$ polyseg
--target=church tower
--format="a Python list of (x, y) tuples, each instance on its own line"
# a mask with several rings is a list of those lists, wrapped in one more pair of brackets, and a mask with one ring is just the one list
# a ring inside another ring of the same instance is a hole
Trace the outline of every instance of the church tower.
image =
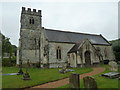
[(31, 11), (31, 8), (28, 8), (26, 11), (24, 6), (23, 8), (22, 6), (21, 18), (21, 22), (20, 20), (21, 24), (21, 29), (27, 29), (36, 30), (36, 29), (41, 27), (41, 10), (38, 10), (38, 12), (36, 12), (36, 9), (33, 9), (33, 11)]
[(41, 39), (43, 34), (42, 35), (43, 28), (42, 30), (41, 15), (41, 10), (36, 11), (36, 9), (31, 10), (31, 8), (28, 8), (26, 11), (25, 7), (22, 7), (21, 16), (20, 22), (21, 24), (20, 32), (19, 47), (19, 65), (21, 60), (22, 62), (22, 64), (29, 62), (30, 63), (34, 63), (38, 62), (40, 65), (41, 61), (42, 45)]

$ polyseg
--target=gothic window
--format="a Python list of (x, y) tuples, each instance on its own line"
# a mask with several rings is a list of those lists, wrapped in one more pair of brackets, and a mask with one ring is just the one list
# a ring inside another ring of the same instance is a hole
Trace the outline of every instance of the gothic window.
[(32, 19), (32, 24), (34, 24), (34, 19)]
[(31, 22), (31, 18), (29, 21), (30, 25), (32, 21)]
[(56, 57), (57, 59), (61, 59), (61, 51), (60, 47), (57, 47), (56, 52)]
[(107, 58), (107, 49), (105, 48), (104, 50), (105, 58)]

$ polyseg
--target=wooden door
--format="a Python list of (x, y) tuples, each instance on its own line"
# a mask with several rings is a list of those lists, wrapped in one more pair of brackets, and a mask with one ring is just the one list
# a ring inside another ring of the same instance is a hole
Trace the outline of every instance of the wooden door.
[(85, 54), (85, 64), (86, 66), (90, 66), (91, 64), (91, 60), (90, 51), (86, 51)]

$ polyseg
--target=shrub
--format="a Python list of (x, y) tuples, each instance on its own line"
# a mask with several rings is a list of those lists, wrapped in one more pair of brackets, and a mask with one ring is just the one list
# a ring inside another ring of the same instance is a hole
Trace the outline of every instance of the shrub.
[(16, 64), (16, 57), (15, 56), (10, 59), (8, 58), (3, 58), (2, 61), (2, 66), (6, 66), (10, 67), (11, 66), (15, 66)]
[(120, 61), (120, 46), (118, 45), (116, 46), (113, 47), (113, 48), (115, 56), (116, 61)]
[(120, 52), (114, 52), (116, 60), (116, 61), (120, 61)]

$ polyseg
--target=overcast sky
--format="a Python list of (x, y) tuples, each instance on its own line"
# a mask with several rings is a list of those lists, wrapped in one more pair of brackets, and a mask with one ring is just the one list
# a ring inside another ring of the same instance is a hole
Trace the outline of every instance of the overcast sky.
[(85, 33), (97, 34), (101, 34), (108, 40), (113, 40), (118, 38), (118, 2), (28, 2), (23, 2), (19, 3), (15, 2), (3, 2), (5, 3), (0, 3), (0, 21), (1, 21), (2, 18), (2, 22), (0, 22), (0, 28), (1, 32), (6, 36), (10, 38), (11, 43), (18, 46), (18, 42), (20, 29), (20, 19), (21, 11), (22, 7), (31, 8), (33, 9), (34, 8), (38, 10), (42, 10), (42, 26), (46, 28), (53, 29), (68, 31), (78, 32)]

